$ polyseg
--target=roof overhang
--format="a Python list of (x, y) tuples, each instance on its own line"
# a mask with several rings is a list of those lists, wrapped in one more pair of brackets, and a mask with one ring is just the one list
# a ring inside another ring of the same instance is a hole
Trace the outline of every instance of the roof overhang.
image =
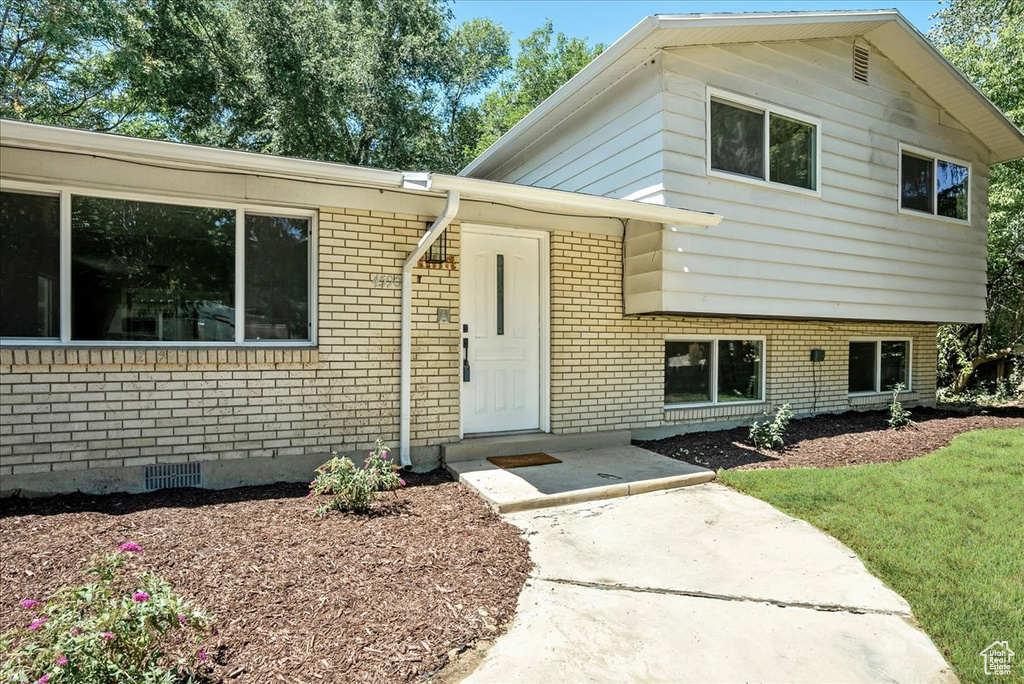
[(646, 17), (531, 112), (461, 171), (460, 175), (484, 177), (514, 157), (585, 105), (598, 94), (609, 88), (664, 49), (699, 45), (806, 40), (862, 36), (893, 62), (933, 100), (968, 129), (990, 152), (990, 164), (1024, 157), (1024, 133), (1018, 128), (931, 45), (927, 39), (896, 10), (849, 11), (659, 15)]
[(492, 203), (529, 211), (539, 211), (572, 217), (603, 218), (646, 221), (671, 225), (708, 227), (717, 225), (723, 219), (719, 215), (638, 202), (440, 174), (390, 171), (328, 162), (291, 158), (77, 130), (10, 120), (0, 120), (0, 146), (55, 152), (67, 152), (186, 171), (213, 171), (265, 176), (299, 181), (328, 182), (442, 198), (450, 191), (458, 191), (464, 200)]

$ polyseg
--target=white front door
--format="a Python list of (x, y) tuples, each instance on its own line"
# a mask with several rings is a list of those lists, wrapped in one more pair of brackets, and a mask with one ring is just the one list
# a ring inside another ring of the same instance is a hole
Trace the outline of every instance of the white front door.
[(541, 240), (534, 237), (471, 231), (467, 227), (462, 235), (462, 291), (461, 306), (463, 330), (462, 424), (464, 433), (478, 433), (538, 429), (540, 425), (540, 258)]

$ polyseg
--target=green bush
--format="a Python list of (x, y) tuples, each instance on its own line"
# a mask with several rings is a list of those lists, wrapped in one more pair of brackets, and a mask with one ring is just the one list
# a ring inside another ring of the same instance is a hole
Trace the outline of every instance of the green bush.
[(310, 482), (310, 492), (308, 496), (329, 496), (328, 500), (313, 509), (316, 514), (322, 516), (332, 510), (362, 512), (368, 510), (373, 498), (373, 493), (379, 491), (393, 491), (405, 485), (405, 481), (398, 475), (399, 468), (390, 457), (388, 448), (381, 440), (377, 440), (375, 450), (369, 454), (362, 468), (358, 468), (348, 457), (338, 457), (336, 452), (332, 452), (331, 460), (317, 468), (314, 480)]
[(144, 682), (148, 684), (178, 684), (202, 679), (201, 668), (208, 655), (200, 645), (211, 629), (212, 619), (173, 591), (169, 584), (151, 573), (131, 572), (131, 557), (143, 551), (135, 544), (126, 541), (116, 552), (93, 557), (88, 574), (95, 576), (95, 580), (81, 587), (65, 587), (45, 601), (23, 599), (21, 606), (32, 618), (28, 626), (15, 629), (0, 636), (0, 681), (22, 684), (119, 684), (125, 682)]
[(889, 409), (889, 415), (888, 424), (891, 430), (903, 427), (909, 427), (915, 425), (910, 412), (904, 408), (899, 400), (899, 393), (905, 389), (904, 384), (900, 383), (893, 387), (892, 400)]
[(785, 445), (785, 435), (789, 422), (794, 416), (788, 403), (778, 407), (774, 417), (767, 411), (763, 414), (764, 422), (755, 421), (749, 428), (749, 439), (756, 448), (763, 450), (781, 450)]

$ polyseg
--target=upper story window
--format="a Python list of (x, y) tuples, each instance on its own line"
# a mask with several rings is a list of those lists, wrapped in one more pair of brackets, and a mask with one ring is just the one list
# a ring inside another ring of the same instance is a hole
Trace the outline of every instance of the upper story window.
[(314, 216), (311, 212), (267, 211), (229, 205), (203, 206), (182, 202), (100, 196), (58, 190), (49, 195), (5, 188), (0, 195), (0, 286), (0, 335), (5, 341), (122, 344), (210, 344), (281, 341), (309, 344), (313, 339), (312, 241)]
[(900, 210), (923, 213), (934, 216), (969, 222), (969, 205), (970, 163), (946, 158), (921, 150), (900, 145)]
[(735, 95), (709, 90), (708, 121), (708, 174), (770, 183), (814, 192), (818, 191), (820, 133), (820, 123), (810, 117), (780, 108), (767, 106)]

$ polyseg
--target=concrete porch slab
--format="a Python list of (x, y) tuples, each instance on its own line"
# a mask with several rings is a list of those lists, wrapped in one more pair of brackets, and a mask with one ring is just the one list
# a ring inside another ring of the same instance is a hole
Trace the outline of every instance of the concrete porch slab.
[(563, 463), (504, 470), (484, 459), (446, 463), (445, 467), (455, 478), (477, 492), (500, 514), (618, 497), (703, 483), (715, 479), (715, 473), (707, 469), (662, 456), (634, 446), (615, 446), (595, 449), (547, 452)]

